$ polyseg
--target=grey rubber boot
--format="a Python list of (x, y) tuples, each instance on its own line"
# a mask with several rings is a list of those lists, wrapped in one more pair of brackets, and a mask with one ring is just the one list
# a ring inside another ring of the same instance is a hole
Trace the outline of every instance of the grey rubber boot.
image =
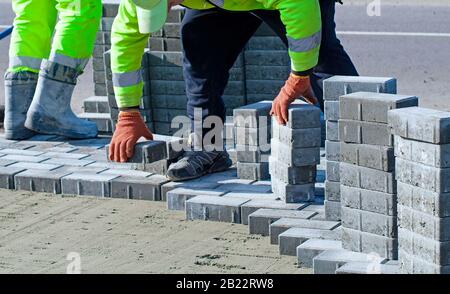
[(36, 73), (25, 71), (12, 73), (8, 71), (5, 75), (5, 113), (4, 122), (5, 138), (11, 140), (19, 140), (28, 139), (36, 133), (24, 127), (24, 124), (26, 119), (26, 115), (33, 98), (38, 80), (38, 74)]
[(96, 123), (78, 118), (73, 112), (70, 104), (77, 78), (80, 72), (72, 68), (60, 64), (45, 60), (42, 64), (35, 94), (31, 105), (28, 111), (25, 126), (30, 129), (40, 133), (63, 136), (68, 138), (81, 139), (97, 137), (98, 132)]

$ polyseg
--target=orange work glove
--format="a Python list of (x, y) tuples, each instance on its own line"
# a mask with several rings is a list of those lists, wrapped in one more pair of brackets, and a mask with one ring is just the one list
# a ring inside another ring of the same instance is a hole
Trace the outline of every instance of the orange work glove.
[(152, 140), (153, 136), (143, 121), (139, 112), (138, 111), (126, 112), (120, 111), (115, 131), (109, 146), (109, 159), (112, 161), (121, 162), (125, 162), (134, 155), (134, 147), (139, 139), (143, 137), (148, 140)]
[(275, 115), (277, 120), (279, 124), (285, 125), (288, 120), (288, 108), (291, 103), (296, 99), (303, 96), (307, 102), (314, 105), (318, 103), (317, 99), (314, 95), (311, 87), (310, 80), (309, 76), (298, 76), (291, 73), (288, 79), (278, 95), (273, 102), (271, 112), (270, 110), (270, 115)]

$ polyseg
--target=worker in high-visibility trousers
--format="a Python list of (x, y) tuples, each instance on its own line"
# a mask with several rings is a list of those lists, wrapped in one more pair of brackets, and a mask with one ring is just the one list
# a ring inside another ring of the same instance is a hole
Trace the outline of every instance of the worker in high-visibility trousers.
[(97, 136), (98, 131), (95, 123), (80, 119), (73, 113), (70, 104), (74, 88), (78, 77), (83, 71), (92, 53), (96, 34), (98, 29), (102, 11), (101, 0), (12, 0), (12, 6), (16, 15), (12, 34), (9, 54), (10, 58), (9, 67), (5, 75), (5, 115), (4, 126), (6, 138), (15, 140), (26, 139), (37, 133), (58, 135), (73, 138), (88, 138)]
[[(281, 38), (288, 47), (292, 71), (278, 96), (274, 99), (271, 112), (281, 125), (286, 123), (288, 106), (297, 98), (302, 97), (311, 104), (320, 104), (312, 91), (310, 76), (318, 64), (322, 32), (321, 11), (318, 0), (249, 0), (245, 1), (211, 0), (123, 0), (113, 25), (112, 36), (111, 62), (115, 94), (120, 110), (119, 119), (110, 147), (110, 160), (124, 162), (132, 156), (135, 143), (141, 136), (151, 140), (152, 135), (143, 122), (138, 110), (143, 84), (140, 74), (141, 56), (150, 33), (157, 31), (163, 26), (171, 6), (180, 4), (188, 8), (183, 19), (181, 34), (183, 49), (183, 70), (186, 83), (187, 111), (192, 122), (194, 118), (194, 109), (199, 109), (203, 120), (214, 116), (220, 118), (223, 124), (225, 117), (225, 109), (222, 96), (228, 81), (229, 71), (245, 45), (264, 20)], [(201, 146), (204, 150), (187, 150), (181, 159), (169, 167), (167, 176), (175, 181), (197, 178), (207, 173), (220, 171), (226, 169), (232, 164), (227, 151), (208, 148), (211, 146)], [(219, 137), (211, 144), (221, 146)], [(202, 135), (208, 134), (209, 128), (203, 128)], [(332, 1), (334, 22), (334, 0), (326, 0)]]

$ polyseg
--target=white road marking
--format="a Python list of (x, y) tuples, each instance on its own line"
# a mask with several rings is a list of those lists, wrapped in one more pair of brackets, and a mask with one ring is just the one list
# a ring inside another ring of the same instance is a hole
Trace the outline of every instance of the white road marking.
[(12, 25), (0, 25), (0, 29), (5, 29), (11, 26)]
[(431, 33), (409, 32), (380, 32), (360, 31), (337, 31), (337, 34), (342, 35), (353, 35), (374, 36), (397, 36), (418, 37), (441, 37), (448, 38), (450, 37), (450, 33)]

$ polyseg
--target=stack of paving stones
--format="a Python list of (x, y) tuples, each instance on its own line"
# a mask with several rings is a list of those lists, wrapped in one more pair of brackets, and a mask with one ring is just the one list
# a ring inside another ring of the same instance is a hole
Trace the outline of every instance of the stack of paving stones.
[(269, 159), (269, 167), (271, 178), (273, 192), (287, 203), (293, 203), (314, 201), (315, 195), (315, 185), (317, 170), (317, 166), (320, 162), (321, 129), (320, 126), (320, 109), (299, 100), (290, 105), (288, 111), (288, 121), (286, 125), (280, 125), (273, 117), (272, 124), (271, 155)]
[(272, 105), (272, 101), (262, 101), (248, 105), (235, 109), (233, 117), (235, 138), (236, 145), (235, 146), (237, 158), (237, 171), (239, 179), (256, 180), (264, 180), (269, 178), (269, 168), (268, 157), (270, 153), (270, 142), (271, 134), (270, 117), (269, 113)]
[(340, 181), (342, 232), (342, 241), (343, 249), (356, 252), (373, 253), (390, 260), (396, 260), (398, 256), (397, 211), (396, 207), (397, 197), (397, 190), (395, 176), (394, 142), (388, 122), (388, 110), (418, 106), (418, 97), (365, 92), (358, 92), (340, 97), (340, 108), (339, 131), (341, 160), (340, 165)]
[[(170, 125), (173, 118), (182, 115), (186, 116), (186, 102), (185, 87), (182, 72), (182, 58), (180, 36), (180, 24), (184, 14), (184, 8), (178, 6), (173, 8), (169, 14), (167, 22), (162, 30), (153, 34), (149, 40), (148, 65), (143, 64), (144, 85), (145, 84), (141, 109), (145, 112), (144, 117), (151, 112), (150, 119), (147, 123), (153, 132), (165, 135), (183, 135), (178, 132), (179, 127)], [(290, 71), (290, 62), (287, 49), (283, 43), (267, 25), (263, 24), (252, 37), (239, 57), (230, 72), (230, 78), (223, 97), (227, 111), (227, 115), (231, 116), (235, 108), (245, 105), (265, 100), (273, 100), (283, 85)], [(111, 107), (112, 127), (114, 129), (116, 119), (118, 114), (111, 79), (110, 67), (108, 63), (109, 57), (105, 56), (105, 63), (102, 56), (110, 49), (111, 27), (114, 18), (117, 14), (120, 1), (115, 0), (104, 1), (103, 16), (94, 51), (94, 70), (95, 96), (107, 96)], [(231, 134), (231, 129), (226, 132)], [(226, 146), (231, 147), (233, 143)], [(231, 136), (226, 138), (231, 140)]]
[(343, 95), (349, 94), (360, 91), (369, 92), (385, 93), (396, 94), (396, 80), (392, 78), (364, 77), (335, 76), (328, 79), (324, 80), (324, 108), (326, 124), (326, 140), (325, 144), (326, 156), (326, 167), (325, 196), (325, 208), (327, 220), (339, 220), (341, 211), (340, 198), (340, 179), (339, 166), (340, 150), (338, 126), (339, 114), (339, 97)]
[(400, 268), (403, 273), (440, 274), (450, 274), (450, 197), (450, 112), (414, 107), (389, 111), (389, 123), (395, 136), (396, 175), (398, 183), (399, 254)]

